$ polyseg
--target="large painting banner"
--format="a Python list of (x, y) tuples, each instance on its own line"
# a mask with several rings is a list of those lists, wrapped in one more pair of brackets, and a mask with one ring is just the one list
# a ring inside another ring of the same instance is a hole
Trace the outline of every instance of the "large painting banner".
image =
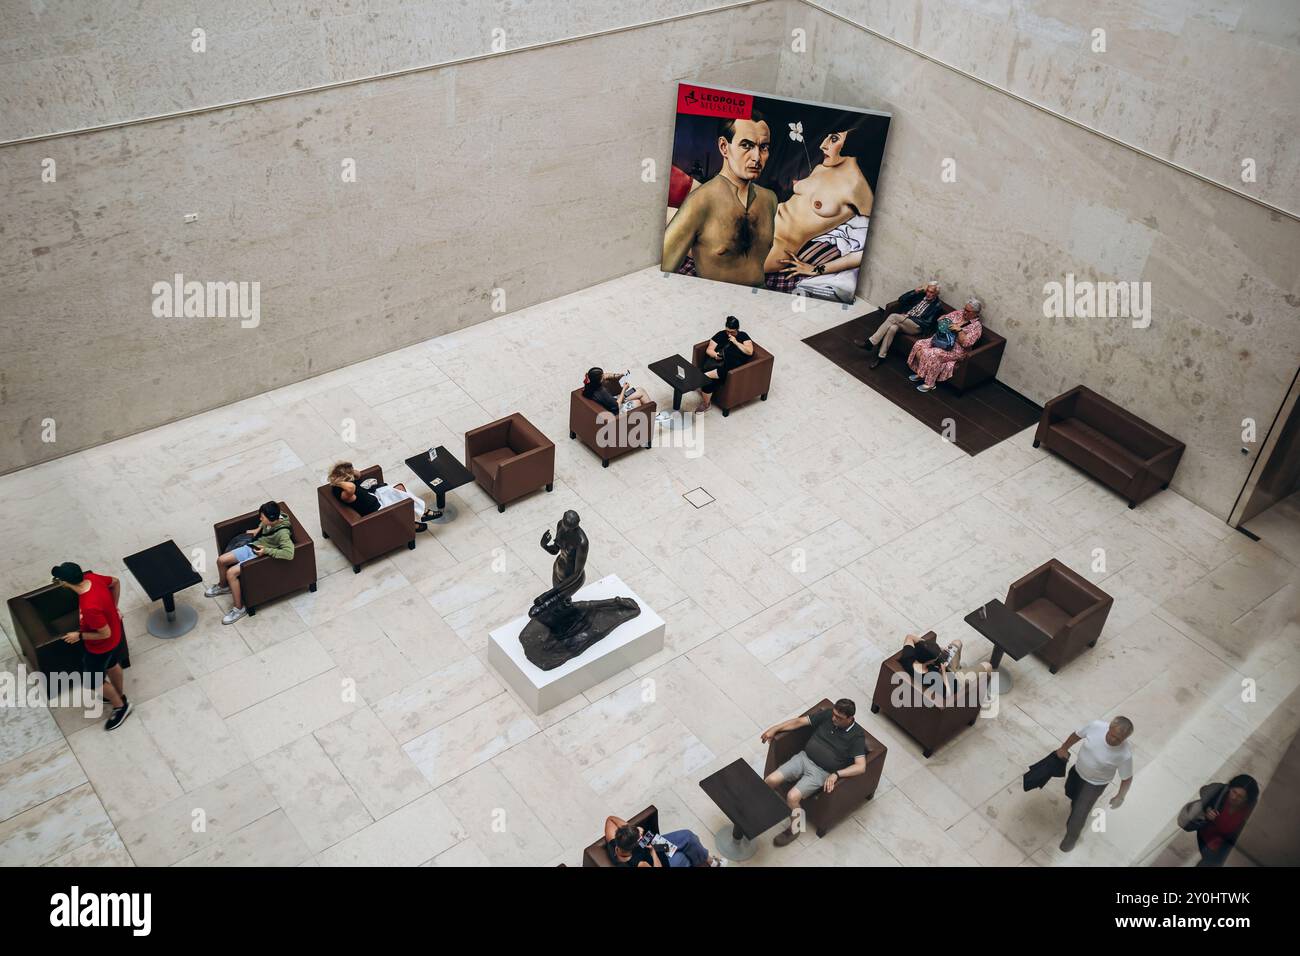
[(890, 119), (888, 114), (680, 83), (662, 264), (662, 270), (844, 302), (854, 301)]

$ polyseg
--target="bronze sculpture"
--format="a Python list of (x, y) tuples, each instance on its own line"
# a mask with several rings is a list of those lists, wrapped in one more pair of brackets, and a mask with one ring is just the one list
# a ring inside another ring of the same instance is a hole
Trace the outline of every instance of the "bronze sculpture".
[(541, 548), (557, 556), (553, 568), (553, 587), (535, 599), (529, 611), (529, 620), (519, 638), (529, 660), (542, 670), (552, 670), (584, 652), (589, 647), (609, 634), (622, 623), (639, 615), (640, 607), (633, 599), (624, 597), (574, 602), (571, 597), (584, 583), (589, 544), (577, 513), (567, 510), (555, 529), (554, 540), (549, 529), (541, 538)]

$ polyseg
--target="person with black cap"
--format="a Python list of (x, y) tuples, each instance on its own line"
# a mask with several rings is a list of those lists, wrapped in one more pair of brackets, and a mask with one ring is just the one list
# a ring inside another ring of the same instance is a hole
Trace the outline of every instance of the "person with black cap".
[(84, 571), (78, 564), (65, 562), (52, 568), (51, 573), (55, 583), (76, 593), (78, 597), (79, 628), (62, 636), (68, 644), (82, 643), (84, 672), (94, 686), (102, 686), (103, 696), (114, 709), (104, 726), (109, 731), (116, 729), (130, 713), (130, 703), (124, 692), (123, 670), (119, 660), (123, 631), (121, 616), (117, 608), (120, 586), (118, 578)]
[(219, 581), (205, 590), (204, 595), (211, 598), (227, 594), (231, 595), (233, 606), (222, 618), (223, 625), (233, 624), (249, 613), (243, 604), (239, 576), (242, 563), (264, 555), (283, 560), (292, 560), (295, 551), (291, 519), (284, 515), (276, 502), (269, 501), (260, 506), (258, 526), (238, 536), (226, 545), (227, 550), (217, 560)]
[(725, 328), (712, 336), (706, 347), (706, 357), (701, 361), (700, 370), (704, 375), (705, 381), (701, 388), (703, 399), (697, 411), (707, 411), (711, 406), (711, 395), (724, 384), (729, 372), (747, 362), (753, 356), (754, 346), (748, 334), (740, 330), (738, 317), (728, 316), (725, 322)]

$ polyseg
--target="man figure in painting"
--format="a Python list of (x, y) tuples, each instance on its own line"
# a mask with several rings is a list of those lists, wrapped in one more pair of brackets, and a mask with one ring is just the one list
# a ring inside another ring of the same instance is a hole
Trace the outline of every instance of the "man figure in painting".
[(776, 193), (756, 184), (770, 155), (771, 132), (760, 112), (753, 111), (750, 118), (725, 120), (719, 124), (718, 147), (724, 162), (718, 175), (690, 193), (666, 228), (661, 268), (666, 272), (677, 272), (689, 259), (690, 271), (705, 278), (759, 287), (765, 283), (764, 264), (772, 245), (777, 204)]

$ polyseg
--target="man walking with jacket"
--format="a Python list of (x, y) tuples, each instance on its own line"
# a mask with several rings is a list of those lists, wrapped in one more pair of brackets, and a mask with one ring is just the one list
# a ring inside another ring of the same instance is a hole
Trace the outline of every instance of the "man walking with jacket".
[(1068, 759), (1070, 749), (1078, 742), (1083, 744), (1066, 780), (1065, 789), (1071, 800), (1071, 811), (1067, 821), (1065, 836), (1058, 848), (1067, 853), (1073, 849), (1093, 807), (1118, 772), (1120, 779), (1119, 791), (1109, 804), (1111, 809), (1118, 809), (1123, 803), (1131, 784), (1133, 775), (1132, 754), (1128, 740), (1133, 730), (1132, 721), (1120, 715), (1109, 722), (1099, 720), (1091, 721), (1069, 736), (1056, 753), (1061, 759)]

